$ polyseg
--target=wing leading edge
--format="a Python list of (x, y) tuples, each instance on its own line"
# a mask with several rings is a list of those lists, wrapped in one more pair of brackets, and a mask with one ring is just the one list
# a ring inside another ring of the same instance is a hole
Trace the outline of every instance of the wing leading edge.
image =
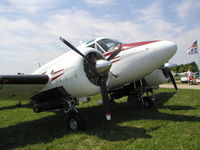
[(38, 93), (46, 84), (49, 80), (49, 77), (46, 75), (0, 75), (0, 97), (6, 99), (14, 99), (18, 98), (21, 99), (25, 99), (29, 98), (34, 95)]

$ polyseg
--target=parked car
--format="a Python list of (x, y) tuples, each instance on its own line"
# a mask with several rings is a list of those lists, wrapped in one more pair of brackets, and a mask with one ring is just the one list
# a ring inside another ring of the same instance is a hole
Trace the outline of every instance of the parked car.
[(188, 78), (184, 76), (182, 77), (181, 77), (180, 81), (183, 83), (188, 83)]

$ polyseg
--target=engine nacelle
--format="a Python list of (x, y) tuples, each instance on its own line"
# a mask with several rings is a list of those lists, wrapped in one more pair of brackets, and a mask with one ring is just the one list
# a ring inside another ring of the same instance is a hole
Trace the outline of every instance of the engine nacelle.
[(162, 70), (157, 69), (157, 70), (154, 71), (148, 75), (144, 78), (146, 82), (149, 86), (153, 86), (161, 84), (166, 82), (169, 81), (169, 78), (166, 78), (162, 71)]
[[(66, 70), (66, 73), (64, 77), (66, 80), (64, 79), (63, 85), (66, 91), (73, 97), (82, 97), (86, 95), (93, 95), (100, 92), (99, 82), (100, 80), (99, 76), (94, 73), (95, 72), (91, 70), (91, 64), (87, 63), (87, 61), (83, 58), (77, 54), (77, 60), (73, 55), (73, 61), (74, 66), (70, 69), (72, 70)], [(103, 58), (102, 54), (98, 51), (93, 49), (86, 49), (86, 51), (82, 53), (91, 60), (96, 60), (101, 59)]]

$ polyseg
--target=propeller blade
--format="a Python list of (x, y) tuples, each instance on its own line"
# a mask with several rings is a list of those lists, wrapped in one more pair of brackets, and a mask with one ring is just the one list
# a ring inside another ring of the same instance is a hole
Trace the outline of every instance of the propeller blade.
[(110, 61), (112, 59), (120, 53), (122, 49), (121, 47), (121, 43), (119, 46), (116, 47), (120, 47), (112, 53), (112, 54), (106, 59)]
[(170, 70), (168, 71), (170, 72), (168, 72), (171, 80), (175, 89), (176, 89), (176, 92), (178, 90), (175, 80)]
[(93, 64), (94, 65), (96, 64), (94, 62), (90, 60), (84, 55), (76, 48), (70, 43), (68, 41), (61, 37), (59, 37), (60, 40), (69, 47), (73, 50), (80, 55), (88, 62)]
[(107, 88), (106, 83), (106, 78), (102, 76), (101, 81), (101, 86), (100, 84), (102, 98), (103, 102), (104, 108), (106, 119), (107, 120), (111, 120), (111, 114), (109, 104), (109, 100)]

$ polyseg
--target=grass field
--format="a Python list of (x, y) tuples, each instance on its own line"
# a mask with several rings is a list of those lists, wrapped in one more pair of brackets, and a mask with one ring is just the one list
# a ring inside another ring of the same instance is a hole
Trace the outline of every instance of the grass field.
[[(177, 94), (174, 91), (174, 89), (161, 89), (156, 91), (156, 96), (157, 100), (153, 109), (147, 110), (125, 103), (126, 98), (120, 99), (119, 103), (112, 107), (113, 119), (111, 122), (104, 122), (102, 116), (102, 106), (97, 105), (97, 101), (101, 98), (95, 95), (90, 103), (80, 105), (80, 110), (87, 123), (87, 129), (83, 132), (72, 132), (67, 129), (65, 125), (66, 118), (62, 111), (58, 112), (49, 112), (35, 113), (29, 108), (24, 107), (16, 108), (15, 105), (18, 101), (12, 101), (0, 100), (0, 150), (5, 150), (18, 149), (29, 150), (33, 149), (40, 150), (107, 150), (136, 150), (140, 149), (151, 150), (155, 149), (164, 150), (188, 150), (200, 150), (200, 90), (179, 90)], [(27, 102), (23, 102), (24, 105)]]

